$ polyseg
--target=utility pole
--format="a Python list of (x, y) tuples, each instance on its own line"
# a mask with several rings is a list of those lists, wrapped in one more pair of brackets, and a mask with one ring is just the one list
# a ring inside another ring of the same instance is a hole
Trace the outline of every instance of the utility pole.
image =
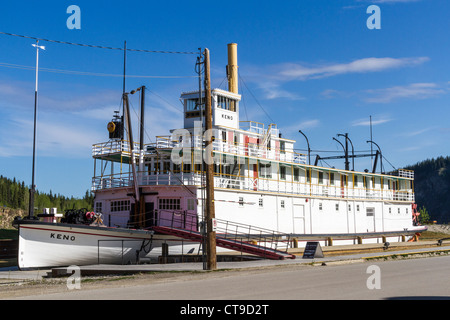
[(210, 56), (209, 49), (206, 48), (204, 52), (204, 62), (205, 78), (204, 82), (205, 90), (205, 111), (206, 115), (205, 122), (206, 136), (205, 138), (206, 162), (206, 223), (207, 233), (206, 238), (207, 260), (207, 270), (214, 270), (217, 268), (216, 253), (216, 233), (213, 229), (213, 222), (215, 219), (214, 194), (214, 175), (212, 139), (212, 113), (211, 98), (210, 75)]

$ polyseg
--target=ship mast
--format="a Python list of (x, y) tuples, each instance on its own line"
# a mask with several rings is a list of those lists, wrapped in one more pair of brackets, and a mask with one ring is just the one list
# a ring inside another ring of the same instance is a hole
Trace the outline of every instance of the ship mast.
[(134, 219), (138, 219), (137, 223), (140, 227), (142, 222), (139, 214), (141, 210), (140, 196), (138, 185), (135, 160), (134, 145), (132, 130), (130, 113), (129, 110), (129, 100), (128, 93), (124, 93), (123, 96), (124, 113), (127, 126), (128, 137), (130, 154), (131, 158), (130, 159), (132, 168), (133, 178), (135, 202), (135, 206)]

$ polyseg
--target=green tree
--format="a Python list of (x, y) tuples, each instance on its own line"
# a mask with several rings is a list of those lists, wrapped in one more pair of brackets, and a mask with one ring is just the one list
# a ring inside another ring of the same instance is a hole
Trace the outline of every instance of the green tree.
[(422, 223), (426, 223), (430, 222), (430, 216), (427, 209), (423, 206), (419, 209), (420, 215), (420, 220)]

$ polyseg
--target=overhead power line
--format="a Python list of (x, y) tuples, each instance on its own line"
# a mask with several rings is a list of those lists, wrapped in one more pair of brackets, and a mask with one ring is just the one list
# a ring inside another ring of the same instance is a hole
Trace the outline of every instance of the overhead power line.
[(48, 39), (29, 36), (21, 35), (10, 33), (0, 31), (0, 34), (11, 36), (24, 38), (31, 39), (39, 41), (43, 41), (63, 44), (80, 46), (85, 47), (105, 49), (113, 50), (128, 51), (140, 52), (151, 53), (159, 53), (180, 54), (198, 54), (198, 52), (180, 51), (173, 51), (155, 50), (135, 49), (115, 47), (95, 45), (76, 43), (65, 41), (54, 40)]
[[(69, 70), (58, 69), (44, 68), (40, 68), (39, 71), (55, 73), (68, 74), (78, 75), (93, 76), (116, 77), (123, 77), (123, 74), (113, 74), (99, 73), (79, 71)], [(198, 78), (198, 76), (171, 76), (149, 75), (127, 75), (126, 78), (166, 78), (170, 79), (177, 78)], [(14, 64), (0, 62), (0, 67), (4, 67), (11, 68), (26, 70), (35, 70), (35, 66), (29, 66)]]

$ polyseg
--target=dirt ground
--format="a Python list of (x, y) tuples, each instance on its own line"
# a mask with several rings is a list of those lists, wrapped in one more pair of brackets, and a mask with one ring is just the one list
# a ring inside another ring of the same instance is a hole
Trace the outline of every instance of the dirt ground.
[[(313, 266), (297, 265), (273, 266), (253, 268), (210, 271), (192, 271), (152, 272), (141, 274), (118, 276), (83, 277), (80, 286), (80, 290), (90, 290), (106, 288), (123, 287), (137, 286), (155, 283), (167, 283), (177, 281), (183, 281), (207, 279), (222, 277), (226, 277), (238, 273), (251, 274), (269, 272), (273, 268), (305, 268)], [(27, 296), (33, 295), (57, 293), (64, 293), (70, 290), (67, 284), (70, 280), (64, 276), (64, 278), (46, 279), (31, 281), (24, 281), (4, 280), (0, 281), (0, 300), (17, 299), (27, 299)]]

